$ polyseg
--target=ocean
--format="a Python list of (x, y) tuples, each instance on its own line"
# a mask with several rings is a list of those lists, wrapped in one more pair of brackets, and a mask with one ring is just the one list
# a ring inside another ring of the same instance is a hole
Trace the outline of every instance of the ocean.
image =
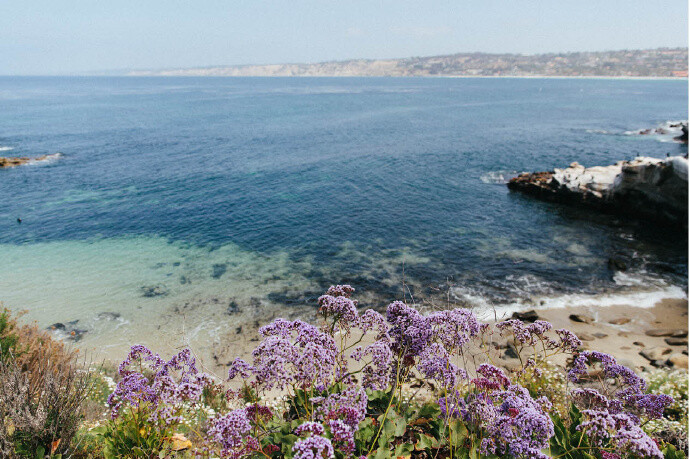
[[(51, 160), (0, 171), (0, 299), (10, 310), (23, 310), (42, 327), (58, 322), (84, 333), (81, 343), (106, 355), (120, 355), (129, 343), (175, 346), (180, 339), (199, 347), (214, 345), (243, 323), (262, 323), (276, 316), (309, 317), (316, 308), (316, 299), (330, 284), (351, 283), (362, 306), (382, 308), (390, 301), (404, 298), (429, 308), (457, 305), (475, 308), (480, 314), (508, 314), (515, 309), (554, 307), (570, 304), (632, 304), (650, 306), (661, 297), (687, 297), (687, 234), (666, 232), (643, 221), (633, 221), (540, 201), (508, 191), (504, 182), (521, 171), (551, 170), (576, 161), (586, 166), (605, 165), (639, 156), (686, 155), (688, 147), (673, 142), (670, 135), (636, 135), (632, 132), (687, 118), (688, 81), (587, 79), (239, 78), (1, 77), (0, 86), (0, 154), (8, 156), (54, 155)], [(626, 271), (612, 270), (609, 259), (625, 259)]]

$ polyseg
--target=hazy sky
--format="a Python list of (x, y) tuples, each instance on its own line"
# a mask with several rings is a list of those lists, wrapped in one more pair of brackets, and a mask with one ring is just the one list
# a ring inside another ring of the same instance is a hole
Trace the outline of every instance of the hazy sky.
[(437, 0), (360, 0), (273, 0), (0, 0), (0, 74), (65, 74), (108, 69), (184, 67), (231, 64), (304, 62), (358, 58), (410, 57), (471, 51), (529, 53), (688, 46), (688, 0)]

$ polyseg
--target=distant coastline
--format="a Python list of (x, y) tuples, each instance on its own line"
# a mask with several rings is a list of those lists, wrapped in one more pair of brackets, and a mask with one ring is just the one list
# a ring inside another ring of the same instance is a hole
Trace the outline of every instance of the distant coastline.
[(238, 65), (120, 71), (107, 73), (130, 76), (259, 77), (443, 77), (466, 78), (585, 78), (646, 79), (688, 79), (688, 48), (658, 48), (656, 49), (591, 52), (556, 53), (531, 55), (511, 54), (464, 53), (450, 55), (394, 59), (359, 59), (313, 63), (301, 63)]

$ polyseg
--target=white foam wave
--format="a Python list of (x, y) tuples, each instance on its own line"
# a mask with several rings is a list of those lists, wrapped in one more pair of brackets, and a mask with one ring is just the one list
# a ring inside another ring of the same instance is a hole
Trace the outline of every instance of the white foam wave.
[(606, 130), (600, 129), (587, 129), (586, 131), (587, 133), (598, 134), (603, 134), (607, 135), (608, 134), (612, 134), (612, 133)]
[(14, 149), (13, 147), (5, 146), (0, 146), (0, 151), (9, 151)]
[(52, 163), (56, 161), (63, 156), (61, 153), (53, 153), (55, 154), (50, 154), (40, 158), (33, 159), (26, 163), (27, 166), (31, 166), (46, 165)]
[(641, 308), (652, 308), (660, 301), (666, 299), (688, 299), (687, 291), (681, 287), (668, 285), (651, 289), (633, 289), (623, 292), (617, 292), (594, 294), (579, 294), (547, 295), (533, 298), (528, 302), (521, 300), (508, 304), (496, 305), (488, 310), (478, 310), (477, 315), (482, 319), (487, 320), (496, 317), (500, 319), (510, 317), (513, 313), (533, 309), (558, 309), (580, 307), (597, 307), (630, 306)]
[(480, 176), (480, 180), (484, 183), (491, 184), (506, 184), (514, 176), (518, 175), (518, 171), (511, 171), (502, 170), (498, 171), (494, 171), (488, 172)]
[(682, 130), (681, 125), (688, 122), (686, 121), (671, 120), (663, 122), (654, 128), (645, 128), (629, 131), (624, 131), (622, 135), (629, 136), (636, 136), (649, 137), (661, 142), (669, 143), (670, 142), (675, 142), (674, 138), (682, 134)]

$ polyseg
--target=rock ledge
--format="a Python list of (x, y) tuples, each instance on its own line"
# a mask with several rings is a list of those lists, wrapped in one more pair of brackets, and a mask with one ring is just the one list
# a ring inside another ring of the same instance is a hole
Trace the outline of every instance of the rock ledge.
[(585, 206), (606, 212), (619, 214), (631, 217), (651, 219), (659, 223), (687, 229), (688, 211), (688, 158), (679, 156), (662, 159), (639, 157), (631, 161), (620, 161), (613, 165), (586, 168), (576, 162), (564, 169), (555, 169), (549, 172), (524, 173), (510, 180), (507, 185), (509, 189), (522, 192), (544, 200)]

